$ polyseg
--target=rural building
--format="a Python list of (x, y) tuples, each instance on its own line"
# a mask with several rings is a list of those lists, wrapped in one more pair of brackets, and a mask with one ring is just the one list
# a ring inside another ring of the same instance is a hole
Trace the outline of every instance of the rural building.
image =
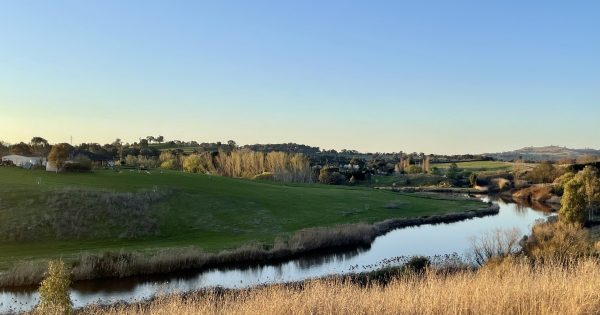
[[(71, 152), (69, 159), (66, 163), (72, 162), (77, 157), (83, 156), (89, 158), (92, 163), (93, 167), (103, 167), (110, 166), (108, 167), (114, 166), (114, 162), (112, 157), (107, 156), (99, 154), (84, 150), (75, 150)], [(49, 171), (56, 172), (58, 167), (51, 162), (46, 163), (46, 170)]]
[(74, 150), (71, 154), (71, 159), (73, 159), (79, 156), (84, 156), (90, 159), (92, 163), (92, 165), (99, 167), (107, 166), (111, 166), (115, 164), (112, 157), (100, 154), (99, 154), (84, 150)]
[(2, 162), (10, 162), (16, 166), (26, 168), (28, 169), (34, 166), (39, 166), (46, 165), (46, 158), (42, 157), (25, 156), (17, 155), (9, 155), (2, 157)]

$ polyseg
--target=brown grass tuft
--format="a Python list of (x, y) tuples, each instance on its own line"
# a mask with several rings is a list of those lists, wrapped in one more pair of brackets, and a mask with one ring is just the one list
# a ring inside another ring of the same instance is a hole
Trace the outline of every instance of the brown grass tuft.
[(600, 307), (600, 263), (597, 259), (587, 258), (567, 265), (560, 263), (535, 264), (515, 259), (504, 260), (501, 268), (484, 268), (474, 272), (464, 271), (451, 274), (428, 272), (424, 275), (412, 274), (399, 278), (384, 286), (375, 283), (365, 286), (355, 284), (349, 281), (324, 280), (310, 281), (300, 286), (276, 285), (238, 291), (215, 291), (201, 294), (164, 296), (145, 303), (107, 307), (93, 306), (81, 311), (86, 314), (316, 314), (598, 314)]

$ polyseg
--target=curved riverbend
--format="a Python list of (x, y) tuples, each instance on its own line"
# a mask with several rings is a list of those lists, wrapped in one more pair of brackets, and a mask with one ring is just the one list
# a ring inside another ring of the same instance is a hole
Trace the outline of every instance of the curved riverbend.
[[(382, 261), (391, 257), (421, 255), (431, 256), (455, 253), (464, 254), (468, 252), (471, 238), (495, 229), (518, 228), (523, 235), (529, 232), (532, 225), (536, 220), (545, 218), (551, 214), (514, 204), (508, 204), (501, 201), (494, 201), (500, 208), (496, 215), (484, 216), (447, 224), (428, 224), (397, 229), (376, 238), (368, 249), (356, 249), (341, 253), (308, 256), (277, 264), (256, 266), (247, 268), (223, 269), (214, 268), (198, 273), (191, 273), (175, 275), (111, 280), (99, 280), (75, 283), (72, 289), (71, 296), (76, 308), (92, 303), (111, 303), (119, 301), (135, 301), (149, 298), (158, 293), (175, 292), (183, 292), (217, 286), (229, 288), (238, 288), (267, 283), (295, 281), (328, 275), (349, 273), (355, 265), (360, 267), (359, 271), (365, 271), (374, 268)], [(7, 289), (0, 292), (0, 313), (29, 310), (37, 303), (38, 295), (33, 289)]]

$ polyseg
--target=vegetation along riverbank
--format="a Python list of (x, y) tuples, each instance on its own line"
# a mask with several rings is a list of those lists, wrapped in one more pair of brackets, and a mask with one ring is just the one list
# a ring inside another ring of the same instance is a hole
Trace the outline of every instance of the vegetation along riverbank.
[[(428, 223), (436, 223), (479, 215), (488, 205), (471, 200), (437, 199), (358, 187), (274, 183), (168, 171), (138, 172), (97, 171), (92, 173), (62, 174), (1, 167), (2, 192), (0, 230), (5, 241), (0, 243), (0, 266), (4, 271), (1, 279), (3, 285), (25, 285), (39, 282), (48, 259), (61, 258), (74, 266), (73, 275), (74, 280), (167, 272), (231, 263), (265, 262), (319, 249), (348, 246), (368, 246), (374, 237), (389, 228)], [(397, 221), (385, 220), (407, 218)]]

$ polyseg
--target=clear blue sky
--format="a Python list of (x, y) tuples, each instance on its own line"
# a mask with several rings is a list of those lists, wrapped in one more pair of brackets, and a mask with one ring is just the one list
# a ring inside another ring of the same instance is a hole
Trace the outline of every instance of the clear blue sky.
[(0, 2), (0, 139), (8, 142), (27, 141), (33, 136), (43, 136), (52, 142), (67, 142), (72, 134), (74, 142), (109, 142), (118, 137), (130, 142), (147, 135), (162, 135), (169, 139), (255, 143), (296, 142), (329, 148), (371, 151), (417, 151), (447, 153), (501, 151), (531, 145), (559, 144), (574, 147), (600, 147), (600, 1), (210, 1), (23, 1)]

